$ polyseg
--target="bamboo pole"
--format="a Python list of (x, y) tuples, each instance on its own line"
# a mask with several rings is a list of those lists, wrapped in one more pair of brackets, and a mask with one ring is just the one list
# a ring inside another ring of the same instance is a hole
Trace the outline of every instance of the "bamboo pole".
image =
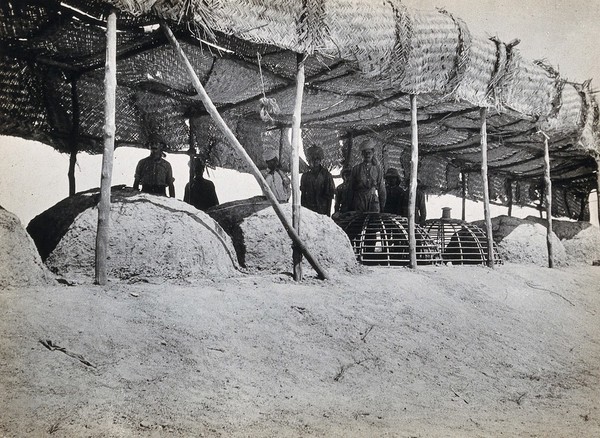
[(205, 90), (187, 57), (181, 48), (170, 28), (165, 22), (161, 20), (161, 25), (174, 50), (178, 55), (186, 68), (196, 90), (207, 111), (238, 154), (248, 163), (251, 172), (259, 184), (263, 192), (267, 197), (271, 203), (276, 213), (294, 244), (298, 246), (304, 256), (314, 269), (320, 279), (328, 279), (328, 275), (318, 262), (310, 253), (294, 229), (285, 215), (273, 193), (257, 167), (233, 133), (222, 118)]
[(413, 269), (417, 268), (416, 249), (415, 222), (416, 196), (417, 187), (418, 155), (418, 134), (417, 111), (417, 102), (415, 93), (410, 95), (411, 109), (411, 159), (409, 191), (408, 231), (409, 237), (409, 256), (410, 258), (409, 267)]
[(72, 114), (71, 141), (71, 147), (69, 165), (68, 173), (69, 189), (69, 196), (76, 194), (76, 188), (75, 169), (77, 161), (78, 143), (80, 117), (77, 83), (77, 77), (75, 74), (71, 79), (71, 102)]
[[(304, 55), (298, 54), (295, 105), (292, 120), (292, 142), (291, 165), (292, 206), (292, 224), (296, 233), (300, 236), (301, 209), (300, 202), (299, 171), (299, 151), (301, 140), (301, 120), (302, 104), (305, 76), (304, 66), (305, 62)], [(302, 254), (299, 250), (296, 245), (293, 245), (293, 276), (296, 281), (302, 281)]]
[(493, 240), (492, 231), (492, 227), (490, 211), (489, 186), (488, 181), (487, 150), (487, 108), (480, 108), (481, 130), (481, 154), (482, 158), (481, 169), (481, 174), (483, 183), (484, 205), (484, 211), (486, 230), (488, 249), (487, 266), (493, 269), (494, 265)]
[(544, 132), (540, 131), (540, 132), (544, 137), (544, 165), (545, 171), (544, 175), (545, 185), (545, 197), (547, 221), (547, 236), (548, 262), (548, 267), (553, 269), (554, 265), (552, 233), (552, 187), (550, 171), (550, 167), (549, 146), (548, 142), (549, 138)]
[(115, 135), (116, 91), (116, 29), (117, 21), (116, 10), (112, 9), (107, 18), (107, 27), (106, 32), (107, 38), (105, 72), (105, 112), (104, 137), (104, 146), (102, 164), (100, 199), (98, 205), (98, 223), (96, 239), (95, 270), (95, 284), (105, 285), (107, 281), (107, 252), (109, 233), (110, 211), (110, 197)]

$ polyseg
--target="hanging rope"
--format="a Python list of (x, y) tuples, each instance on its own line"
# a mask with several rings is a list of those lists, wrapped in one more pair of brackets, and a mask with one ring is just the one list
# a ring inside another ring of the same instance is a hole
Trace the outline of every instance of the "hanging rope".
[(260, 118), (265, 122), (275, 122), (271, 114), (276, 115), (280, 113), (280, 109), (275, 99), (269, 98), (266, 97), (265, 87), (261, 64), (261, 55), (257, 51), (257, 58), (262, 89), (263, 96), (260, 100)]

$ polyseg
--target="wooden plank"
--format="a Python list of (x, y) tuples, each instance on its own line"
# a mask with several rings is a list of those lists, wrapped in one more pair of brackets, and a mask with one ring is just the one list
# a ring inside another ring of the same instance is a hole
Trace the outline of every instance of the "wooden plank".
[(165, 22), (161, 20), (161, 25), (174, 50), (178, 55), (185, 67), (200, 98), (204, 104), (207, 111), (217, 126), (226, 137), (231, 145), (236, 151), (249, 165), (250, 171), (257, 181), (263, 192), (269, 200), (282, 224), (295, 245), (299, 248), (304, 256), (316, 272), (319, 279), (329, 279), (326, 272), (308, 250), (285, 215), (281, 207), (260, 171), (245, 150), (221, 116), (202, 85), (189, 60), (181, 48), (170, 28)]
[(95, 268), (95, 283), (104, 286), (107, 282), (107, 251), (109, 235), (110, 213), (110, 196), (114, 150), (116, 102), (116, 44), (117, 38), (116, 33), (117, 21), (116, 10), (112, 9), (107, 18), (107, 27), (106, 31), (107, 39), (105, 73), (105, 113), (104, 136), (104, 147), (102, 163), (100, 199), (98, 205), (98, 223), (96, 239)]
[(485, 220), (488, 249), (487, 266), (493, 269), (494, 265), (493, 240), (490, 207), (488, 175), (487, 158), (487, 108), (480, 108), (481, 130), (481, 157), (482, 161), (481, 166), (481, 174), (483, 183), (484, 205), (484, 214)]

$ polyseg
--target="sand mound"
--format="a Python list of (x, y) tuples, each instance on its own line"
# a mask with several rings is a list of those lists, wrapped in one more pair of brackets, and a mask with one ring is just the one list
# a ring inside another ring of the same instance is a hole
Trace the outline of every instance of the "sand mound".
[[(576, 235), (592, 226), (590, 222), (576, 221), (569, 221), (553, 219), (552, 224), (552, 230), (561, 241), (567, 239), (573, 239)], [(524, 219), (526, 220), (539, 223), (545, 227), (547, 227), (547, 221), (548, 220), (533, 216), (528, 216)]]
[(600, 230), (593, 226), (591, 226), (582, 230), (571, 239), (566, 239), (562, 241), (562, 243), (567, 253), (568, 258), (570, 263), (583, 263), (590, 264), (596, 260), (600, 260)]
[[(251, 271), (280, 272), (290, 272), (292, 268), (291, 253), (291, 240), (270, 204), (262, 196), (250, 199), (230, 202), (209, 210), (208, 214), (216, 220), (232, 237), (237, 253), (239, 263)], [(301, 213), (301, 238), (308, 249), (324, 269), (341, 272), (356, 270), (358, 265), (348, 237), (330, 218), (302, 208)], [(291, 218), (291, 204), (281, 204), (286, 216)], [(309, 264), (305, 261), (305, 272), (312, 271)]]
[[(152, 278), (192, 280), (201, 277), (230, 276), (236, 273), (237, 262), (231, 240), (218, 224), (204, 213), (187, 204), (175, 199), (146, 195), (129, 188), (113, 188), (112, 195), (108, 256), (108, 275), (123, 279), (148, 279)], [(47, 255), (46, 264), (55, 272), (65, 276), (73, 277), (84, 276), (94, 276), (98, 189), (67, 198), (31, 221), (28, 230), (43, 254)]]
[[(498, 251), (503, 260), (509, 262), (534, 264), (540, 266), (548, 266), (548, 258), (546, 236), (547, 232), (546, 227), (538, 223), (523, 219), (506, 216), (499, 216), (492, 219), (492, 231), (494, 240), (498, 245)], [(559, 266), (567, 264), (567, 257), (565, 249), (560, 240), (553, 233), (553, 253), (555, 265)], [(478, 221), (473, 223), (485, 229), (485, 221)]]
[(36, 285), (45, 285), (53, 282), (53, 278), (44, 265), (32, 240), (25, 230), (17, 217), (0, 206), (0, 290), (9, 287), (14, 287)]
[[(553, 231), (561, 241), (565, 249), (569, 263), (590, 264), (594, 261), (600, 259), (600, 230), (596, 227), (592, 226), (589, 222), (575, 221), (553, 220)], [(548, 222), (544, 219), (529, 216), (525, 219), (539, 223), (546, 227)]]

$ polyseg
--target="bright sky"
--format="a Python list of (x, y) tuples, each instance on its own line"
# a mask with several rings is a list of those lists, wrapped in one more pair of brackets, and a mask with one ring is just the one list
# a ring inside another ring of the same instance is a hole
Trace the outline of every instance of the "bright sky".
[[(522, 40), (518, 47), (527, 59), (544, 59), (558, 70), (564, 78), (579, 82), (596, 77), (592, 84), (594, 89), (600, 88), (600, 0), (403, 0), (407, 6), (417, 9), (431, 10), (436, 7), (443, 8), (465, 21), (472, 33), (485, 36), (496, 36), (507, 42), (517, 38)], [(25, 226), (36, 215), (68, 196), (68, 156), (59, 154), (46, 145), (14, 138), (0, 136), (0, 152), (3, 158), (0, 162), (0, 205), (18, 216)], [(260, 193), (258, 185), (250, 175), (224, 170), (209, 175), (214, 182), (221, 202), (249, 197)], [(147, 155), (148, 151), (119, 148), (115, 152), (113, 184), (132, 184), (136, 162)], [(101, 157), (79, 154), (76, 175), (78, 191), (100, 186)], [(168, 159), (174, 167), (177, 198), (182, 198), (183, 190), (188, 174), (187, 157), (183, 155), (170, 155)], [(441, 213), (441, 207), (447, 205), (453, 208), (453, 217), (460, 217), (460, 199), (429, 197), (428, 206), (432, 218)], [(480, 204), (469, 204), (467, 220), (482, 219), (483, 209)], [(491, 215), (506, 214), (506, 208), (493, 207)], [(590, 211), (597, 211), (594, 203)], [(522, 214), (537, 214), (529, 211)]]

